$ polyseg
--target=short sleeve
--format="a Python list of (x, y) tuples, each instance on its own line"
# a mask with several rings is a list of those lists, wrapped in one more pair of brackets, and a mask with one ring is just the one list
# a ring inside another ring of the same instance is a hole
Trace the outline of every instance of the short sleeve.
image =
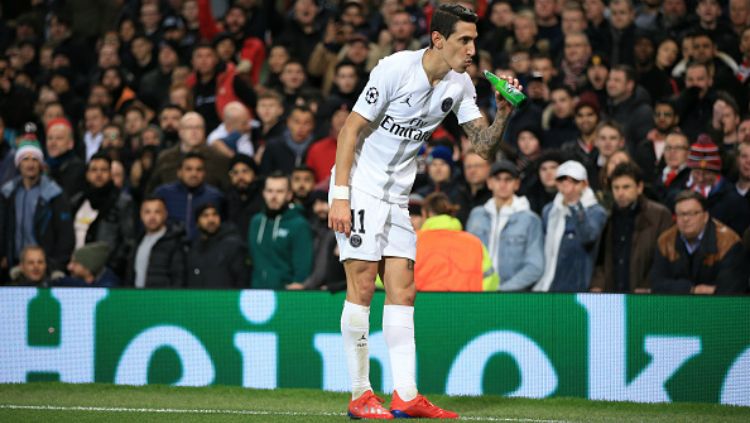
[(371, 71), (369, 79), (352, 110), (372, 122), (386, 107), (395, 94), (398, 79), (397, 72), (393, 70), (394, 65), (393, 61), (381, 60), (375, 68)]
[(463, 98), (454, 107), (454, 113), (456, 114), (459, 125), (482, 117), (481, 113), (476, 103), (476, 91), (471, 79), (467, 74), (463, 74), (462, 82), (463, 84)]

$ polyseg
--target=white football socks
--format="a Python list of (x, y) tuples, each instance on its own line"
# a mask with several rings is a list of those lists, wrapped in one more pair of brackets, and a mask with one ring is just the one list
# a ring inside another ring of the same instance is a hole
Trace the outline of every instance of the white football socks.
[(357, 399), (367, 391), (371, 389), (369, 378), (369, 351), (368, 347), (369, 329), (369, 314), (370, 308), (345, 301), (341, 318), (341, 330), (349, 374), (352, 385), (352, 399)]
[(416, 356), (414, 334), (414, 306), (385, 305), (383, 315), (383, 332), (388, 349), (393, 379), (394, 387), (403, 401), (410, 401), (416, 397), (417, 391), (415, 375), (416, 371)]

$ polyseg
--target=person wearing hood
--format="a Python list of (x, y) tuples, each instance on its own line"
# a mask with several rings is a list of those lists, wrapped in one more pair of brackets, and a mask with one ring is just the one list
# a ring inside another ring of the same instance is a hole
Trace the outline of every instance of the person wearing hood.
[(309, 108), (302, 106), (296, 106), (291, 110), (286, 122), (287, 128), (281, 136), (268, 141), (261, 162), (261, 173), (266, 175), (278, 169), (286, 175), (290, 175), (296, 166), (304, 163), (308, 149), (314, 143), (315, 121), (314, 113)]
[(629, 65), (617, 65), (612, 68), (609, 74), (606, 87), (608, 96), (607, 114), (609, 119), (619, 122), (624, 128), (627, 145), (630, 151), (635, 151), (638, 143), (645, 138), (653, 127), (653, 111), (649, 103), (648, 93), (637, 85), (635, 70)]
[(133, 201), (130, 195), (115, 187), (112, 179), (110, 158), (105, 154), (101, 152), (93, 155), (87, 166), (86, 173), (86, 187), (83, 192), (71, 199), (74, 213), (75, 246), (79, 248), (91, 242), (101, 241), (106, 243), (112, 247), (106, 265), (118, 275), (124, 274), (127, 266), (127, 260), (135, 238)]
[(417, 291), (448, 291), (471, 292), (496, 291), (499, 281), (488, 252), (482, 243), (475, 235), (463, 231), (463, 225), (452, 215), (458, 210), (445, 193), (436, 192), (429, 195), (424, 199), (421, 211), (424, 222), (417, 234), (417, 252), (414, 273), (414, 277)]
[(54, 286), (73, 287), (105, 287), (107, 288), (116, 287), (120, 284), (120, 280), (116, 274), (109, 268), (106, 265), (110, 252), (110, 246), (105, 242), (95, 242), (79, 248), (74, 252), (70, 261), (66, 267), (70, 275), (54, 281)]
[(251, 218), (263, 208), (263, 199), (262, 194), (263, 184), (263, 180), (258, 178), (258, 167), (255, 161), (249, 156), (242, 154), (236, 154), (231, 160), (229, 174), (231, 186), (226, 194), (227, 204), (227, 220), (233, 223), (238, 228), (242, 238), (247, 235)]
[(0, 191), (0, 262), (0, 268), (8, 269), (16, 265), (24, 248), (30, 245), (39, 245), (44, 251), (47, 258), (47, 264), (50, 271), (63, 270), (69, 259), (74, 247), (73, 226), (69, 201), (61, 187), (43, 173), (43, 154), (39, 143), (34, 139), (23, 139), (19, 144), (15, 154), (15, 163), (20, 175), (3, 185)]
[(223, 223), (217, 205), (209, 202), (199, 207), (196, 211), (196, 225), (200, 234), (192, 241), (188, 255), (187, 288), (217, 289), (226, 288), (246, 288), (249, 284), (249, 272), (247, 247), (238, 233), (236, 227), (230, 223)]
[(515, 195), (520, 185), (519, 173), (515, 164), (507, 160), (500, 160), (492, 165), (488, 185), (493, 195), (484, 205), (476, 207), (472, 210), (467, 225), (467, 232), (476, 235), (488, 249), (494, 269), (498, 272), (500, 279), (499, 291), (526, 291), (541, 278), (544, 268), (544, 259), (542, 225), (541, 219), (531, 210), (529, 201), (525, 197)]
[(533, 287), (533, 291), (550, 292), (581, 292), (588, 291), (596, 256), (599, 238), (607, 219), (607, 211), (598, 203), (594, 193), (588, 184), (588, 176), (585, 167), (579, 162), (570, 160), (560, 165), (557, 170), (557, 178), (558, 193), (552, 203), (545, 205), (543, 212), (543, 226), (545, 230), (544, 257), (544, 272), (541, 278)]
[(289, 285), (305, 281), (312, 271), (313, 253), (313, 237), (309, 224), (297, 207), (291, 204), (292, 198), (291, 184), (288, 176), (278, 171), (271, 174), (266, 178), (263, 193), (265, 204), (264, 210), (256, 214), (251, 220), (248, 241), (253, 266), (251, 287), (255, 289), (265, 289), (284, 290)]

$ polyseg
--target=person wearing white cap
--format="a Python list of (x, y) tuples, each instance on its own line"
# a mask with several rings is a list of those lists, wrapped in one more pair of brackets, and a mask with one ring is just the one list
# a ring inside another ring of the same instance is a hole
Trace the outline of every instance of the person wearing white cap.
[(553, 201), (545, 206), (543, 212), (543, 221), (545, 232), (545, 269), (542, 277), (534, 286), (533, 291), (574, 292), (588, 291), (598, 246), (598, 241), (607, 219), (607, 214), (604, 208), (599, 205), (593, 192), (588, 185), (588, 176), (585, 167), (579, 162), (571, 160), (560, 165), (557, 171), (557, 183), (558, 193)]
[(17, 264), (22, 250), (29, 245), (38, 245), (43, 249), (47, 257), (50, 271), (63, 270), (73, 250), (73, 228), (68, 198), (64, 194), (60, 186), (43, 174), (44, 157), (40, 145), (32, 135), (27, 134), (21, 141), (14, 157), (19, 176), (3, 185), (0, 191), (0, 253), (0, 267), (9, 268)]

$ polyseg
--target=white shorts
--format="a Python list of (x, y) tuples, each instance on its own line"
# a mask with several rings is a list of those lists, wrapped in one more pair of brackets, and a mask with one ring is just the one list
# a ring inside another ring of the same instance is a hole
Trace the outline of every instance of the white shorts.
[(336, 238), (340, 254), (340, 261), (351, 259), (370, 261), (379, 261), (384, 257), (402, 257), (415, 261), (416, 255), (416, 234), (411, 223), (407, 206), (389, 203), (365, 193), (352, 189), (350, 203), (352, 210), (352, 225), (350, 237), (346, 237), (343, 233), (336, 232)]

